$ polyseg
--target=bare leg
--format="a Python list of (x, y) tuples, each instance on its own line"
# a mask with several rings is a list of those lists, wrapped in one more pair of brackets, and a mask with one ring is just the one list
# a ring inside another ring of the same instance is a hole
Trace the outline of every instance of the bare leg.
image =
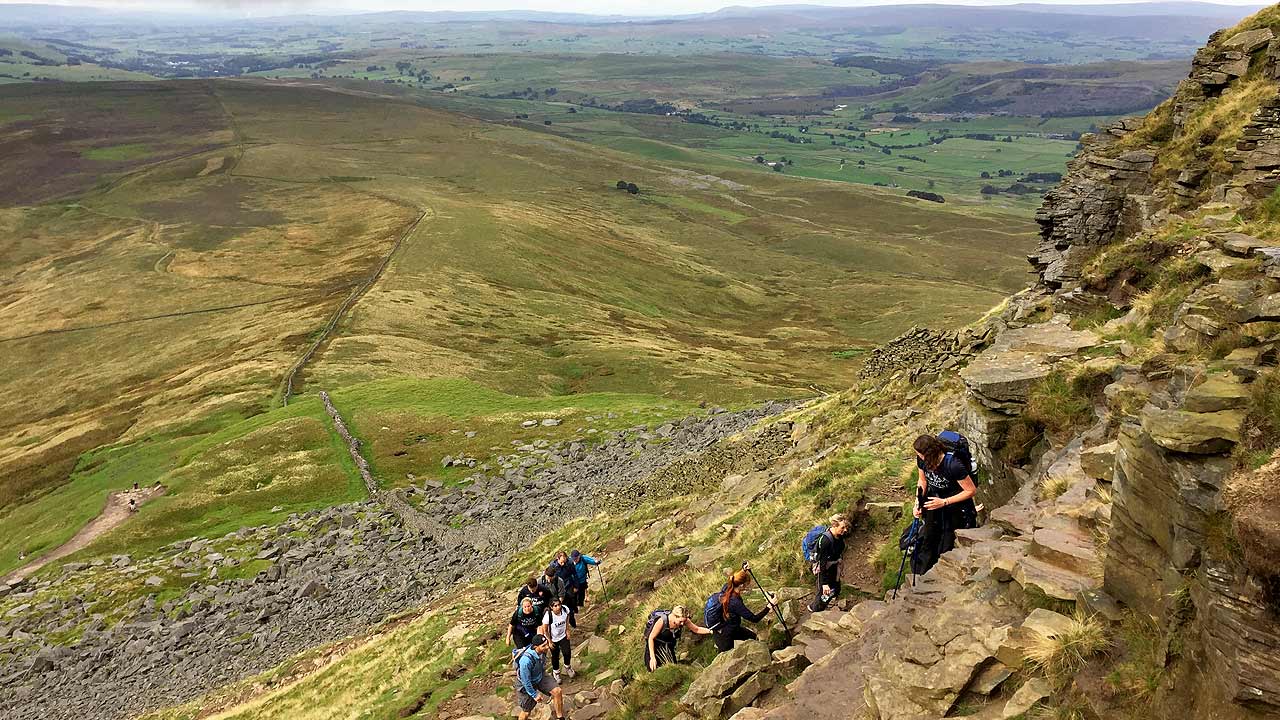
[(552, 698), (555, 711), (555, 716), (558, 718), (564, 718), (563, 699), (563, 692), (560, 687), (556, 687), (552, 692)]

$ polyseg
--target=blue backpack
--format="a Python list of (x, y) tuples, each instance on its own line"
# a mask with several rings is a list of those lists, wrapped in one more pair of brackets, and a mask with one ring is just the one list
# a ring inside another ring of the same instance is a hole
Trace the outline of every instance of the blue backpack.
[(817, 540), (829, 529), (823, 525), (818, 525), (807, 532), (802, 541), (802, 556), (805, 561), (810, 563), (816, 560), (815, 554), (817, 547)]
[(961, 433), (951, 430), (946, 430), (939, 433), (938, 437), (947, 447), (952, 457), (962, 463), (971, 474), (977, 469), (973, 459), (969, 442)]
[(704, 607), (704, 620), (708, 628), (713, 629), (723, 621), (722, 613), (721, 596), (721, 592), (715, 592), (707, 600)]

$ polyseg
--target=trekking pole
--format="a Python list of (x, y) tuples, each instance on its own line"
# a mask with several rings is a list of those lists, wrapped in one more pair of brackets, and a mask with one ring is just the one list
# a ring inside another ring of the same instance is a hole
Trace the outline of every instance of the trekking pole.
[(606, 595), (607, 591), (607, 586), (601, 569), (598, 563), (595, 567), (601, 582), (601, 593)]
[(764, 595), (767, 601), (776, 614), (788, 638), (792, 637), (790, 631), (780, 610), (773, 600), (770, 594), (764, 589), (748, 563), (744, 562), (742, 567), (747, 571), (754, 582)]

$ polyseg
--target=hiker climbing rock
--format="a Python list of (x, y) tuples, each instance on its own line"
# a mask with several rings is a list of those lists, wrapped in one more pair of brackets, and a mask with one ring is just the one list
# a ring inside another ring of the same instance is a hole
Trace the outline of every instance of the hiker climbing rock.
[(913, 445), (917, 457), (918, 477), (915, 516), (924, 520), (924, 526), (913, 561), (913, 574), (925, 574), (938, 560), (940, 555), (954, 548), (956, 529), (976, 527), (976, 508), (972, 499), (977, 491), (972, 475), (973, 466), (967, 443), (962, 436), (952, 433), (960, 438), (950, 446), (938, 437), (926, 434), (918, 436)]
[(647, 621), (644, 634), (645, 650), (645, 665), (651, 672), (665, 664), (675, 664), (677, 644), (684, 629), (688, 629), (695, 634), (702, 635), (711, 634), (711, 630), (697, 625), (687, 615), (686, 608), (677, 604), (670, 611), (656, 610), (651, 612)]
[(744, 568), (729, 574), (727, 582), (720, 590), (709, 597), (704, 608), (704, 620), (708, 628), (712, 630), (714, 641), (719, 652), (731, 650), (736, 640), (756, 640), (759, 636), (752, 630), (741, 625), (744, 619), (753, 623), (758, 622), (768, 615), (772, 606), (773, 598), (767, 598), (771, 601), (757, 613), (750, 611), (741, 597), (741, 590), (751, 582), (751, 575), (744, 565)]
[(542, 585), (537, 577), (530, 575), (527, 579), (525, 585), (521, 587), (517, 599), (517, 609), (526, 598), (531, 600), (534, 612), (540, 615), (554, 597), (551, 590)]
[(520, 606), (513, 614), (510, 620), (507, 635), (507, 642), (519, 648), (527, 646), (537, 634), (542, 621), (543, 614), (534, 610), (531, 598), (525, 598), (520, 601)]
[(601, 563), (596, 558), (582, 553), (575, 548), (569, 555), (569, 560), (574, 570), (574, 589), (578, 606), (583, 608), (586, 604), (589, 581), (590, 566), (597, 566)]
[(537, 703), (552, 702), (554, 711), (554, 717), (560, 720), (564, 719), (563, 693), (556, 680), (546, 673), (545, 668), (546, 655), (553, 645), (545, 636), (539, 634), (532, 637), (529, 645), (515, 652), (516, 685), (515, 689), (516, 701), (520, 711), (518, 716), (519, 720), (527, 720)]
[(552, 671), (556, 681), (560, 681), (561, 658), (563, 657), (565, 673), (572, 679), (575, 674), (571, 666), (572, 661), (571, 634), (569, 627), (569, 622), (571, 615), (561, 599), (553, 599), (543, 617), (542, 634), (548, 636), (552, 645)]
[(808, 606), (812, 612), (821, 612), (840, 594), (839, 566), (844, 550), (844, 538), (852, 530), (852, 521), (845, 515), (839, 514), (831, 517), (829, 527), (824, 530), (820, 526), (814, 528), (806, 535), (801, 547), (805, 556), (811, 563), (811, 570), (815, 576), (816, 584), (815, 600)]

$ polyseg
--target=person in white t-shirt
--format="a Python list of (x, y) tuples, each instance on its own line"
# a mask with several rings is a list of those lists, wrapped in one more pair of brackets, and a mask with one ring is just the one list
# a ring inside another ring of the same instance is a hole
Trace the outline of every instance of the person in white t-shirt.
[(560, 663), (563, 656), (565, 674), (572, 679), (575, 674), (571, 666), (572, 657), (570, 639), (570, 610), (565, 606), (560, 598), (555, 598), (548, 604), (548, 610), (544, 613), (542, 633), (550, 639), (552, 646), (552, 661), (553, 675), (558, 683), (560, 679)]

